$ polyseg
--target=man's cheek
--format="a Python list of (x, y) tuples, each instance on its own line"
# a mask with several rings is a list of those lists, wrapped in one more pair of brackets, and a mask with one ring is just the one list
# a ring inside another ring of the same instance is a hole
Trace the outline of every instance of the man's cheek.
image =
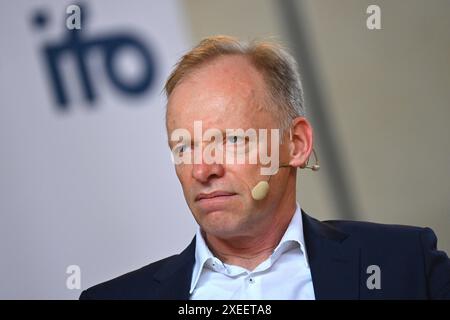
[(180, 182), (186, 181), (186, 180), (189, 176), (189, 168), (187, 168), (187, 165), (179, 165), (175, 166), (175, 172)]

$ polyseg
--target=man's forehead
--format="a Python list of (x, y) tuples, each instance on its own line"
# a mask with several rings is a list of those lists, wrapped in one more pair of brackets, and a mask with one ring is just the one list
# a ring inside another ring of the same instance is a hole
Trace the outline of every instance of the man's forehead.
[(214, 112), (252, 112), (249, 105), (254, 108), (260, 107), (266, 96), (264, 87), (261, 80), (249, 77), (237, 78), (225, 75), (209, 73), (200, 75), (198, 77), (190, 76), (177, 85), (169, 98), (168, 105), (168, 113), (177, 113), (181, 112), (186, 113), (190, 112), (195, 113), (215, 108)]
[(249, 62), (247, 58), (240, 56), (225, 56), (199, 66), (194, 70), (190, 70), (179, 82), (175, 87), (169, 99), (169, 105), (172, 99), (176, 101), (178, 96), (183, 96), (183, 98), (201, 98), (204, 96), (199, 96), (199, 92), (211, 93), (211, 96), (217, 95), (246, 98), (247, 97), (255, 97), (260, 91), (264, 91), (265, 87), (264, 79), (258, 70)]
[(245, 130), (252, 129), (260, 129), (275, 128), (278, 123), (273, 116), (268, 110), (259, 110), (259, 107), (253, 106), (248, 107), (252, 109), (247, 112), (242, 112), (238, 110), (245, 107), (231, 107), (222, 112), (215, 110), (208, 112), (207, 108), (202, 112), (197, 110), (193, 112), (191, 111), (183, 111), (179, 113), (168, 116), (167, 123), (167, 129), (170, 131), (180, 128), (193, 132), (195, 127), (200, 128), (204, 131), (211, 129), (217, 129), (224, 132), (228, 129), (231, 130), (241, 129)]
[(167, 110), (167, 126), (170, 131), (179, 128), (185, 128), (191, 132), (195, 121), (202, 121), (204, 129), (215, 128), (222, 130), (229, 128), (239, 128), (262, 127), (265, 125), (259, 122), (260, 118), (267, 117), (264, 106), (267, 101), (263, 77), (244, 57), (234, 56), (217, 59), (186, 76), (175, 88), (169, 98)]
[(261, 74), (255, 67), (247, 57), (240, 55), (225, 55), (214, 59), (200, 65), (186, 75), (185, 80), (191, 77), (198, 79), (205, 77), (209, 78), (214, 75), (216, 79), (230, 79), (230, 80), (243, 82), (261, 77)]

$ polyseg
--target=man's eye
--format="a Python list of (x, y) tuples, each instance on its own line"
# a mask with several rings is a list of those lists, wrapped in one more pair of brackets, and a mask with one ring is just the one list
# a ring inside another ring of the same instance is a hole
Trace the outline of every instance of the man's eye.
[(174, 150), (175, 152), (175, 153), (179, 154), (181, 153), (188, 152), (190, 151), (190, 147), (187, 145), (179, 145), (177, 146), (176, 146)]
[(243, 142), (244, 140), (243, 138), (239, 136), (233, 135), (234, 136), (230, 136), (227, 138), (227, 142), (234, 144), (239, 144)]

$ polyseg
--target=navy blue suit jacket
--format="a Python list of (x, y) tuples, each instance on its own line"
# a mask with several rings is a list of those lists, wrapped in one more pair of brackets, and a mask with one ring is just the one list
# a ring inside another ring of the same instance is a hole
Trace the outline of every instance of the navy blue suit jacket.
[[(346, 221), (329, 221), (321, 222), (309, 216), (302, 211), (304, 235), (316, 299), (450, 299), (450, 261), (445, 253), (436, 249), (437, 238), (431, 229), (425, 228)], [(195, 262), (195, 237), (188, 247), (181, 253), (150, 264), (142, 268), (88, 289), (82, 292), (80, 299), (188, 299), (193, 267)], [(379, 266), (379, 289), (367, 285), (367, 280), (374, 272), (367, 268), (372, 265)]]

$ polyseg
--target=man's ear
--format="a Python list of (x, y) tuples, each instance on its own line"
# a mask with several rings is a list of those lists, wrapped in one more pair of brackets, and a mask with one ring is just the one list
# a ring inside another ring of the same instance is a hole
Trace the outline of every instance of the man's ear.
[(308, 121), (305, 117), (298, 117), (293, 120), (290, 135), (289, 149), (290, 151), (290, 158), (289, 165), (293, 167), (297, 167), (304, 168), (306, 165), (313, 148), (313, 132), (312, 127)]

